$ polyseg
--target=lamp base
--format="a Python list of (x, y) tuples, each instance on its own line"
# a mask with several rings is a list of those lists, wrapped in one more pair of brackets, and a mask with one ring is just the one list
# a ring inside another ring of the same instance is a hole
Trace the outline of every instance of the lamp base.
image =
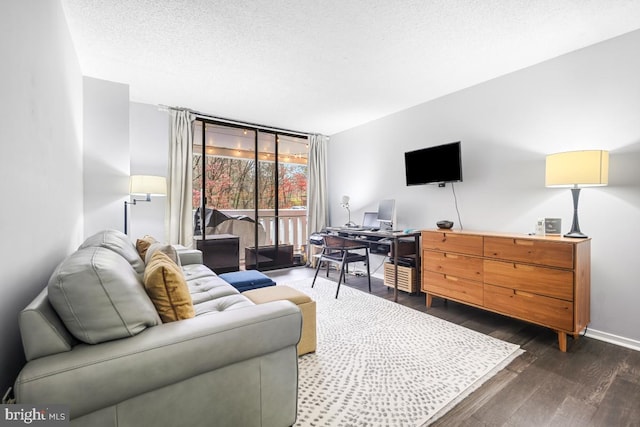
[(574, 209), (572, 226), (569, 233), (564, 234), (564, 237), (573, 238), (587, 238), (588, 236), (582, 233), (580, 230), (578, 218), (578, 203), (580, 191), (576, 184), (572, 190), (571, 188)]
[(588, 238), (588, 236), (584, 234), (579, 231), (574, 231), (564, 234), (564, 237), (573, 238)]

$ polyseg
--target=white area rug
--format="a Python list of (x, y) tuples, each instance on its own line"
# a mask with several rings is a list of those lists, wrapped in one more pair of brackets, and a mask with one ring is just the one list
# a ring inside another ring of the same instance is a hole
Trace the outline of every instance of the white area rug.
[(519, 347), (352, 288), (342, 286), (338, 300), (334, 298), (337, 284), (318, 277), (315, 287), (311, 289), (311, 279), (286, 284), (311, 296), (317, 303), (318, 352), (299, 357), (299, 394), (297, 426), (418, 426), (427, 425), (439, 417), (523, 352)]

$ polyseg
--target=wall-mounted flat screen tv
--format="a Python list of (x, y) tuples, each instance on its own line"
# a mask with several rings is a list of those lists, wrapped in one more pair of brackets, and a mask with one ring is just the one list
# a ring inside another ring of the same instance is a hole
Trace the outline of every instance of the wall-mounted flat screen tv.
[(435, 183), (452, 182), (462, 181), (461, 142), (457, 142), (425, 148), (409, 152), (405, 152), (405, 162), (406, 182), (407, 186)]

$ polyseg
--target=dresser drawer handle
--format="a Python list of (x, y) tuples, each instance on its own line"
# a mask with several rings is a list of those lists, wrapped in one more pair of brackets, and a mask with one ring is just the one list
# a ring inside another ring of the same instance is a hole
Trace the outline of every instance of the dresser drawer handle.
[(531, 298), (535, 295), (527, 292), (516, 290), (514, 289), (513, 291), (514, 295)]
[(446, 280), (454, 281), (458, 281), (458, 278), (453, 276), (447, 275), (445, 274), (444, 276)]
[(458, 256), (453, 254), (445, 253), (444, 256), (445, 258), (454, 259), (458, 259)]
[(514, 245), (529, 246), (533, 246), (535, 242), (531, 241), (522, 239), (513, 239), (513, 241)]

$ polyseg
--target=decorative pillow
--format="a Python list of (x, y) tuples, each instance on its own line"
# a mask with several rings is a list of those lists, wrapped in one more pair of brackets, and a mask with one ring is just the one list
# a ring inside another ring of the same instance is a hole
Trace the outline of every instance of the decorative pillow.
[(136, 335), (146, 328), (161, 323), (158, 314), (140, 281), (140, 277), (126, 259), (112, 250), (100, 246), (81, 249), (73, 253), (60, 263), (50, 278), (48, 285), (48, 297), (51, 304), (70, 333), (79, 340), (89, 344), (96, 344), (102, 342)]
[(145, 265), (143, 259), (141, 259), (132, 241), (130, 241), (128, 236), (118, 230), (108, 229), (97, 233), (89, 237), (80, 245), (79, 249), (83, 249), (89, 247), (103, 247), (111, 250), (117, 253), (128, 261), (138, 274), (143, 274)]
[(150, 261), (145, 268), (144, 277), (144, 285), (146, 290), (163, 322), (171, 322), (183, 319), (191, 318), (195, 316), (195, 312), (192, 301), (185, 278), (181, 270), (167, 255), (160, 251), (155, 251), (151, 257)]
[(146, 252), (144, 260), (147, 266), (151, 260), (154, 253), (158, 251), (163, 253), (169, 257), (177, 266), (180, 266), (180, 259), (176, 250), (173, 246), (168, 244), (156, 242), (150, 245)]
[(139, 254), (141, 259), (144, 260), (146, 259), (146, 253), (148, 249), (153, 243), (157, 243), (157, 240), (151, 236), (147, 235), (145, 235), (145, 236), (136, 240), (136, 248)]

